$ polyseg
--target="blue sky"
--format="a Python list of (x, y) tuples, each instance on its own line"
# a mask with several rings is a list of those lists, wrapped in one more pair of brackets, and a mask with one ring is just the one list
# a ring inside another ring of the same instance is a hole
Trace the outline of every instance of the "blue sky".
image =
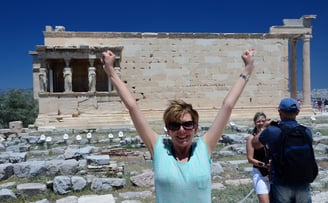
[[(313, 37), (311, 41), (311, 89), (319, 89), (328, 88), (327, 75), (328, 53), (328, 3), (324, 0), (317, 1), (303, 0), (277, 0), (273, 1), (253, 0), (234, 1), (204, 0), (200, 1), (184, 0), (168, 0), (122, 1), (118, 0), (114, 1), (61, 0), (51, 1), (27, 1), (23, 0), (11, 1), (4, 0), (1, 4), (0, 11), (0, 18), (1, 32), (0, 43), (1, 47), (0, 52), (1, 59), (0, 64), (0, 89), (15, 88), (32, 88), (32, 58), (27, 52), (35, 50), (35, 45), (43, 45), (43, 32), (47, 24), (52, 26), (61, 25), (65, 26), (67, 31), (114, 32), (201, 32), (224, 33), (268, 33), (271, 25), (283, 25), (282, 19), (297, 19), (304, 15), (317, 15), (316, 19), (312, 21), (313, 31)], [(298, 60), (300, 69), (302, 60)], [(299, 81), (299, 91), (302, 88)]]

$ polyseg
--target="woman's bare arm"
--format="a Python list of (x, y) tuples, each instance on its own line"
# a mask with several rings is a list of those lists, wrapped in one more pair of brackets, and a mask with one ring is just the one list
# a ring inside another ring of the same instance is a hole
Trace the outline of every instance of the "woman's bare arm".
[(103, 64), (103, 68), (106, 73), (108, 77), (112, 82), (118, 94), (128, 110), (131, 118), (136, 129), (141, 138), (145, 144), (151, 155), (153, 157), (154, 146), (157, 140), (158, 134), (152, 130), (138, 106), (134, 97), (123, 82), (119, 77), (114, 69), (114, 65), (115, 57), (114, 53), (110, 51), (102, 52), (102, 56), (101, 60)]
[(251, 74), (254, 68), (254, 60), (253, 58), (254, 50), (246, 50), (242, 55), (242, 60), (244, 61), (245, 67), (241, 75), (231, 89), (226, 96), (220, 109), (212, 125), (207, 133), (205, 133), (204, 138), (209, 150), (209, 155), (213, 155), (212, 154), (224, 130), (226, 125), (230, 118), (232, 110), (239, 98), (245, 87), (247, 83), (248, 78)]

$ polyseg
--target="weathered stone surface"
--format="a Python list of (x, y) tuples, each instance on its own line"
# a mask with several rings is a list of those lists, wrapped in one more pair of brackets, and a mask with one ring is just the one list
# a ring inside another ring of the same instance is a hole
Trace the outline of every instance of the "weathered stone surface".
[(5, 180), (12, 176), (14, 174), (13, 165), (10, 163), (6, 163), (4, 164), (0, 164), (0, 180)]
[(71, 179), (72, 187), (73, 191), (79, 191), (83, 190), (86, 186), (87, 182), (86, 181), (83, 177), (76, 176), (72, 176)]
[(141, 187), (145, 187), (154, 186), (154, 175), (153, 171), (150, 171), (148, 170), (143, 173), (135, 176), (130, 177), (131, 182), (137, 186)]
[(75, 196), (69, 196), (67, 197), (66, 197), (56, 200), (56, 203), (78, 203), (79, 198)]
[(23, 128), (23, 122), (21, 121), (11, 121), (13, 122), (9, 122), (9, 127), (12, 131), (21, 132), (21, 131)]
[(46, 185), (41, 183), (26, 183), (22, 184), (18, 184), (16, 189), (19, 194), (28, 195), (37, 195), (42, 194), (46, 192)]
[(26, 161), (27, 155), (27, 153), (25, 152), (20, 153), (16, 153), (2, 152), (4, 153), (0, 153), (0, 163), (17, 163)]
[(77, 160), (73, 159), (68, 159), (70, 160), (66, 160), (59, 166), (59, 170), (61, 174), (66, 175), (72, 175), (77, 173), (79, 169), (79, 162)]
[(312, 197), (312, 203), (327, 203), (328, 201), (328, 193), (327, 191), (325, 192), (315, 193)]
[(17, 198), (13, 191), (9, 189), (8, 189), (4, 188), (6, 189), (1, 189), (0, 192), (0, 199), (1, 203), (3, 201), (13, 200), (14, 202)]
[(110, 162), (110, 157), (107, 155), (91, 155), (93, 156), (88, 156), (86, 157), (87, 163), (87, 164), (92, 165), (108, 165)]
[(71, 181), (70, 177), (66, 176), (58, 176), (54, 178), (53, 187), (54, 192), (58, 193), (59, 194), (65, 194), (71, 191), (72, 187)]
[(47, 170), (46, 167), (46, 162), (44, 161), (31, 161), (27, 162), (23, 162), (12, 165), (14, 166), (14, 172), (17, 177), (24, 178), (29, 178), (36, 177), (40, 175), (45, 175)]
[(119, 196), (125, 199), (131, 199), (140, 198), (144, 198), (152, 196), (154, 194), (150, 191), (142, 191), (140, 192), (131, 192), (119, 193)]
[(125, 179), (117, 178), (94, 178), (91, 185), (91, 189), (95, 191), (102, 191), (111, 190), (113, 187), (118, 188), (122, 188), (126, 184), (126, 180)]
[(98, 203), (115, 203), (115, 200), (112, 194), (107, 194), (105, 195), (86, 195), (82, 196), (78, 199), (78, 203), (91, 203), (89, 202)]

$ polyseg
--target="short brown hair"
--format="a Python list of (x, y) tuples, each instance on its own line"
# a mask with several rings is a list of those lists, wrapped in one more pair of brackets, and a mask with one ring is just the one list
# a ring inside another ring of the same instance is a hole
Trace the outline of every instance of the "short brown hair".
[(192, 105), (187, 103), (184, 101), (180, 99), (175, 99), (177, 100), (171, 100), (168, 106), (163, 115), (163, 118), (166, 128), (168, 127), (168, 123), (174, 121), (180, 121), (181, 117), (185, 114), (189, 112), (195, 125), (198, 125), (199, 117), (198, 112), (194, 109), (193, 109)]

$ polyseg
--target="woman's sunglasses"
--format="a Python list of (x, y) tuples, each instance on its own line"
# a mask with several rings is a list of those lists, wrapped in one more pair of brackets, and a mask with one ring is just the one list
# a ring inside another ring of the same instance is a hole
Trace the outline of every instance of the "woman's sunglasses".
[(185, 130), (192, 130), (194, 127), (194, 122), (192, 121), (187, 121), (185, 122), (180, 123), (178, 122), (169, 122), (167, 127), (168, 127), (169, 130), (176, 131), (180, 129), (181, 127), (181, 125), (184, 129)]

